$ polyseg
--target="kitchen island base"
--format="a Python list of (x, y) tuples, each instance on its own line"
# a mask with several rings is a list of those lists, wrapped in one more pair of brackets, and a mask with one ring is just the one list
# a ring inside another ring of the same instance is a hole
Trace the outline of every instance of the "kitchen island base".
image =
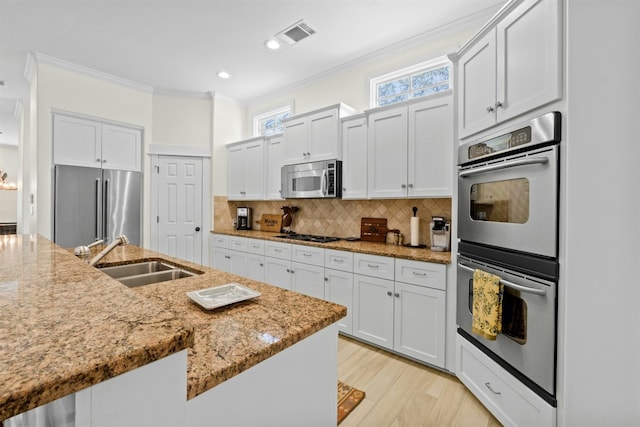
[(335, 425), (337, 418), (337, 355), (338, 333), (337, 322), (288, 348), (187, 402), (187, 427), (218, 426), (257, 426), (266, 427), (307, 426), (305, 427)]

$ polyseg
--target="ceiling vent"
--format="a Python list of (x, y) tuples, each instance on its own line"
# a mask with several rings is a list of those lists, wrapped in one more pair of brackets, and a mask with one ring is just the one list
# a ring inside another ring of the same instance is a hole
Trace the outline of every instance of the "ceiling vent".
[(300, 20), (279, 33), (275, 36), (288, 45), (292, 45), (297, 43), (303, 40), (316, 33), (316, 30), (312, 29), (308, 24)]

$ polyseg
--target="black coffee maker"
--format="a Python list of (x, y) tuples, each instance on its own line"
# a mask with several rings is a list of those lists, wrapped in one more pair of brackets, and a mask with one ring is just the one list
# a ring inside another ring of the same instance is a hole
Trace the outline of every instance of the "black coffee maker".
[(252, 209), (248, 207), (238, 207), (236, 215), (236, 230), (251, 230), (252, 218)]

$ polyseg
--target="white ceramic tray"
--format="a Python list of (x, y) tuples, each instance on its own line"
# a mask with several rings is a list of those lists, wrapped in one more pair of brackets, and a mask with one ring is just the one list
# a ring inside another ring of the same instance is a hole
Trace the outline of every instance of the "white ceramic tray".
[(221, 307), (230, 304), (261, 296), (261, 293), (245, 287), (237, 283), (233, 282), (228, 284), (196, 291), (187, 292), (186, 295), (195, 302), (204, 308), (209, 310)]

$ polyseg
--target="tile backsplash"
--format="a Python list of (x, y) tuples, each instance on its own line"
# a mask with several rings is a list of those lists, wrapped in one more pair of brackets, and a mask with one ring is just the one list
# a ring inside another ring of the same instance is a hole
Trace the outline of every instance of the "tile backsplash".
[[(420, 219), (420, 243), (430, 245), (429, 225), (432, 216), (443, 216), (450, 220), (451, 216), (451, 198), (360, 200), (312, 199), (293, 199), (282, 201), (258, 201), (246, 202), (228, 201), (226, 196), (214, 196), (214, 230), (232, 229), (236, 208), (242, 206), (250, 207), (253, 211), (253, 230), (260, 230), (259, 222), (262, 214), (282, 214), (282, 206), (295, 206), (299, 208), (294, 216), (291, 229), (298, 233), (344, 237), (359, 236), (361, 217), (386, 218), (389, 229), (399, 229), (405, 237), (405, 243), (410, 241), (410, 220), (413, 206), (418, 208), (417, 215)], [(389, 233), (388, 242), (393, 238)]]

